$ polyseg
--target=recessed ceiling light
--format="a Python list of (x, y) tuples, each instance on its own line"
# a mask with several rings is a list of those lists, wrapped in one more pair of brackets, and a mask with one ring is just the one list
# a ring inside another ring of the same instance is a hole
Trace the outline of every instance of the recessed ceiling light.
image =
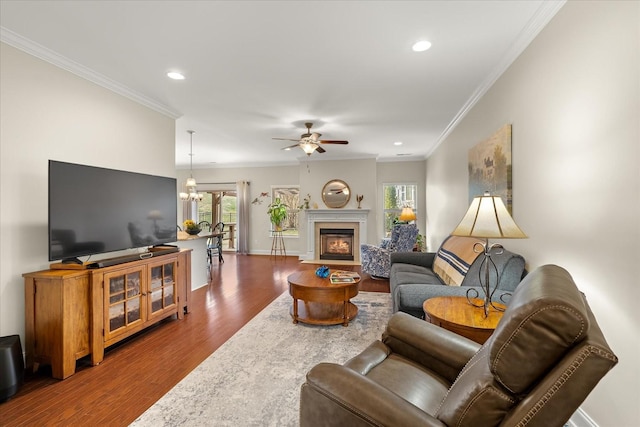
[(185, 79), (184, 75), (178, 72), (168, 72), (167, 75), (170, 78), (176, 80), (183, 80)]
[(397, 141), (393, 143), (395, 146), (399, 146), (403, 144), (403, 142), (399, 141)]
[(431, 43), (430, 42), (425, 40), (421, 40), (413, 44), (412, 49), (413, 51), (418, 52), (422, 52), (427, 50), (431, 47)]

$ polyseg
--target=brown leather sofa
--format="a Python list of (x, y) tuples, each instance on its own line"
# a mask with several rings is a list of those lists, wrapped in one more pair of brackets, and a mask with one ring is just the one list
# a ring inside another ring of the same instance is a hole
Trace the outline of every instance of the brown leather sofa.
[(548, 265), (539, 268), (527, 276), (517, 288), (502, 319), (492, 336), (482, 346), (463, 337), (404, 313), (397, 313), (390, 319), (381, 341), (377, 341), (344, 365), (321, 363), (310, 370), (301, 390), (300, 426), (311, 426), (563, 426), (599, 381), (618, 361), (608, 345), (584, 296), (576, 287), (570, 275), (558, 266)]

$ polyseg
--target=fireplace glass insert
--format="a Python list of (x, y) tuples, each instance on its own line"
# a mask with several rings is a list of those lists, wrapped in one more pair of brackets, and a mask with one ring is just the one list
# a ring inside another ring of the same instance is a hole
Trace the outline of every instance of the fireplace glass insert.
[(354, 261), (354, 256), (353, 246), (354, 242), (354, 229), (343, 229), (321, 228), (320, 231), (320, 259), (331, 260), (347, 260)]

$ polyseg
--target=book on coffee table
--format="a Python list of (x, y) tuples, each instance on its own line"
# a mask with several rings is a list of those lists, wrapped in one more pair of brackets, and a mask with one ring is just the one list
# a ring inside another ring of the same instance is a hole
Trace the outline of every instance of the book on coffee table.
[(330, 280), (332, 284), (354, 283), (361, 278), (357, 272), (347, 271), (334, 271), (330, 276)]
[(340, 284), (351, 283), (355, 283), (355, 279), (351, 277), (337, 277), (331, 276), (330, 278), (330, 282), (333, 284)]

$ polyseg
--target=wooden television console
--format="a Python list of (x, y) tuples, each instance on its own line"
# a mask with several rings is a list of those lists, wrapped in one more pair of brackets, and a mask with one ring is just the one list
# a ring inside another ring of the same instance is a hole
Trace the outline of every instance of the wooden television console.
[(89, 355), (94, 366), (103, 361), (104, 349), (174, 314), (181, 320), (187, 312), (191, 291), (191, 249), (182, 249), (173, 253), (157, 255), (148, 258), (100, 268), (66, 270), (57, 268), (24, 274), (25, 284), (25, 306), (26, 328), (25, 339), (27, 368), (37, 369), (39, 364), (51, 364), (53, 378), (63, 379), (75, 374), (76, 360)]

